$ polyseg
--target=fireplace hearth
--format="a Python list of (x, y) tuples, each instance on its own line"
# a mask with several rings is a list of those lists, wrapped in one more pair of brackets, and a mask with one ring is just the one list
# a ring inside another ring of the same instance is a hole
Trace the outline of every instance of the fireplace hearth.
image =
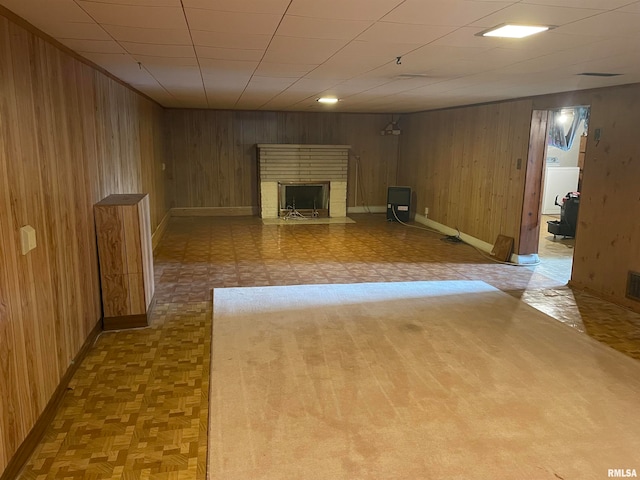
[(318, 217), (346, 217), (348, 162), (350, 146), (346, 145), (262, 144), (258, 144), (259, 173), (260, 214), (263, 219), (285, 219), (293, 217), (300, 219)]

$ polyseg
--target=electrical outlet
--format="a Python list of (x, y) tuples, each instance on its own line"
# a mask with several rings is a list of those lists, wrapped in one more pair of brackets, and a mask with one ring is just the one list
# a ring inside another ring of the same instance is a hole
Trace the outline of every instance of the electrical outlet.
[(602, 133), (602, 129), (600, 128), (596, 128), (594, 131), (594, 141), (597, 142), (601, 140)]

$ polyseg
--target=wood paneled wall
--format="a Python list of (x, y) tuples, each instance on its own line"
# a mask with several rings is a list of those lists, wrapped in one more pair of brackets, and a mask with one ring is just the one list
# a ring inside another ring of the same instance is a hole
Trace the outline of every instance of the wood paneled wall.
[[(628, 270), (640, 272), (640, 144), (637, 131), (640, 124), (640, 84), (588, 91), (568, 99), (564, 96), (551, 96), (535, 102), (556, 107), (566, 105), (591, 105), (582, 187), (571, 284), (591, 291), (607, 299), (640, 312), (640, 303), (625, 297)], [(601, 141), (595, 141), (595, 129), (601, 130)]]
[[(348, 206), (381, 205), (386, 204), (386, 187), (396, 183), (398, 136), (381, 136), (380, 131), (390, 120), (390, 115), (365, 114), (304, 113), (184, 110), (167, 110), (166, 115), (168, 151), (167, 158), (170, 164), (174, 207), (258, 207), (258, 181), (256, 145), (261, 143), (320, 144), (352, 144), (352, 155), (350, 160)], [(359, 179), (356, 183), (356, 157), (360, 157)], [(356, 198), (356, 186), (360, 189)]]
[[(421, 113), (405, 116), (403, 121), (404, 131), (401, 138), (398, 183), (411, 186), (415, 193), (415, 211), (421, 215), (428, 206), (430, 219), (492, 244), (499, 233), (513, 237), (518, 245), (532, 106), (530, 99), (487, 105)], [(518, 158), (521, 166), (518, 170)]]
[[(92, 205), (111, 193), (144, 192), (151, 196), (152, 228), (156, 227), (168, 208), (161, 168), (163, 148), (162, 108), (75, 59), (7, 18), (0, 16), (0, 474), (34, 425), (76, 355), (101, 316), (96, 245)], [(20, 253), (19, 228), (25, 224), (33, 225), (37, 235), (37, 247), (25, 256)]]

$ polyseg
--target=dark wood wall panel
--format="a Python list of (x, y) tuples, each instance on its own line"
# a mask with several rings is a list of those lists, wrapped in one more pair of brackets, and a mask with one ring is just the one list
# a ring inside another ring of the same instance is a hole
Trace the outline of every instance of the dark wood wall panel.
[[(398, 137), (380, 135), (380, 130), (389, 122), (389, 116), (373, 114), (301, 113), (185, 110), (167, 110), (166, 115), (166, 129), (168, 141), (167, 159), (171, 165), (170, 177), (175, 207), (242, 207), (258, 205), (258, 190), (256, 144), (264, 143), (321, 144), (352, 144), (352, 157), (350, 161), (348, 205), (384, 205), (386, 201), (386, 186), (395, 184), (397, 163)], [(355, 156), (359, 157), (362, 195), (355, 196)]]
[[(63, 52), (33, 33), (0, 15), (0, 266), (0, 474), (36, 422), (74, 358), (101, 316), (93, 204), (111, 193), (145, 192), (150, 194), (152, 230), (156, 227), (169, 208), (161, 168), (163, 152), (162, 108)], [(26, 255), (21, 255), (19, 229), (28, 223), (36, 229), (37, 247)]]
[[(640, 84), (593, 91), (581, 103), (591, 104), (591, 111), (585, 160), (571, 284), (587, 289), (636, 311), (640, 311), (640, 302), (625, 297), (628, 271), (640, 271), (640, 186), (640, 144), (637, 133), (640, 122)], [(601, 141), (595, 141), (595, 129), (601, 130)]]
[[(531, 100), (524, 100), (479, 106), (420, 113), (406, 116), (403, 123), (406, 127), (401, 138), (398, 182), (410, 186), (415, 190), (416, 212), (423, 215), (425, 206), (429, 208), (429, 218), (492, 244), (500, 233), (518, 240), (531, 116)], [(521, 158), (521, 169), (516, 168)]]

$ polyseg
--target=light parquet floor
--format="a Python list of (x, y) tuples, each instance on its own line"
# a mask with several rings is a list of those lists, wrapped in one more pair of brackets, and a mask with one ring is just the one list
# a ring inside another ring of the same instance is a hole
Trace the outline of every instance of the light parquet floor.
[(543, 258), (547, 262), (535, 267), (514, 267), (490, 262), (468, 245), (444, 243), (439, 235), (386, 222), (383, 215), (354, 215), (355, 225), (263, 225), (258, 217), (218, 218), (174, 218), (155, 253), (156, 303), (149, 328), (102, 334), (72, 380), (60, 411), (19, 478), (30, 479), (206, 479), (206, 460), (212, 288), (247, 286), (435, 280), (482, 280), (510, 294), (574, 328), (577, 334), (589, 335), (640, 361), (640, 316), (566, 286), (566, 271), (560, 264), (567, 261), (566, 246), (551, 245)]

